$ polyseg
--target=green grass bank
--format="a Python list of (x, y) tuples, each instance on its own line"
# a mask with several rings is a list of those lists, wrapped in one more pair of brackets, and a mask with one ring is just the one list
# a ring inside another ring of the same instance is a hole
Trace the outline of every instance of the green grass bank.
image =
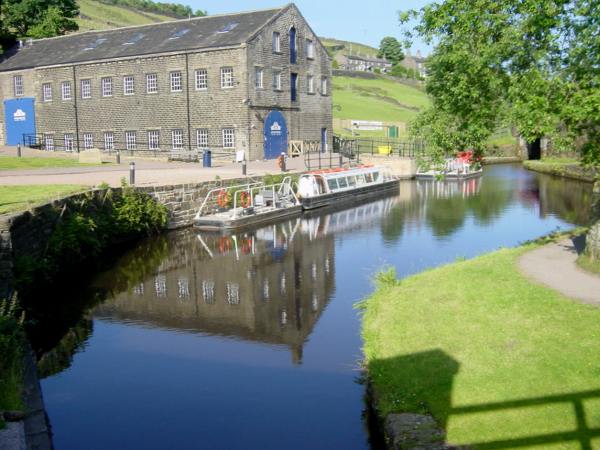
[(396, 412), (430, 413), (447, 432), (447, 441), (456, 445), (472, 445), (476, 448), (595, 448), (600, 446), (600, 360), (596, 351), (600, 346), (600, 309), (573, 301), (549, 289), (528, 281), (517, 269), (518, 257), (536, 245), (529, 245), (514, 249), (503, 249), (471, 260), (454, 263), (397, 281), (392, 273), (379, 275), (376, 292), (361, 304), (364, 309), (363, 330), (365, 362), (381, 416)]
[(16, 299), (0, 301), (0, 414), (0, 429), (4, 428), (5, 424), (3, 418), (2, 411), (22, 411), (24, 407), (22, 395), (23, 391), (22, 375), (23, 373), (23, 362), (25, 338), (21, 325)]
[(0, 186), (0, 214), (3, 214), (27, 209), (47, 202), (51, 200), (61, 198), (69, 194), (89, 189), (85, 186), (77, 185), (17, 185), (15, 186)]
[(42, 157), (24, 157), (2, 156), (0, 158), (0, 170), (9, 170), (30, 169), (49, 168), (82, 167), (96, 166), (99, 164), (80, 163), (77, 159), (64, 158)]
[(542, 173), (589, 182), (594, 182), (596, 179), (600, 179), (600, 173), (596, 170), (590, 168), (586, 168), (582, 166), (579, 160), (570, 158), (546, 158), (541, 160), (534, 160), (524, 161), (524, 167), (530, 170)]

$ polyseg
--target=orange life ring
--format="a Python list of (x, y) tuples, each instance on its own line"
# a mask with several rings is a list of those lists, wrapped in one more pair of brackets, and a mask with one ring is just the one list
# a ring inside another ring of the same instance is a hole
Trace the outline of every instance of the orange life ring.
[(251, 198), (250, 194), (246, 191), (242, 191), (240, 195), (240, 203), (243, 208), (246, 208), (250, 206), (251, 204)]
[(229, 202), (229, 198), (227, 190), (223, 189), (221, 190), (220, 190), (217, 196), (217, 204), (221, 207), (226, 207)]
[(231, 248), (231, 243), (228, 237), (221, 237), (219, 241), (219, 249), (221, 253), (224, 253), (228, 252)]

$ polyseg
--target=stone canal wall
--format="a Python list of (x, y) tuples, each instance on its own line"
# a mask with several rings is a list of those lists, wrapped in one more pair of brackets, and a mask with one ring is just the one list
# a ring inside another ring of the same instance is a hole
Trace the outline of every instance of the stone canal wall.
[[(36, 207), (29, 211), (3, 215), (0, 216), (0, 291), (3, 296), (10, 294), (13, 277), (13, 261), (20, 256), (27, 256), (36, 257), (41, 255), (46, 247), (50, 236), (59, 222), (68, 202), (87, 200), (101, 202), (107, 190), (95, 190), (91, 198), (89, 192), (76, 194)], [(192, 225), (193, 218), (204, 197), (211, 189), (245, 183), (253, 180), (248, 177), (228, 180), (217, 180), (195, 184), (186, 184), (138, 188), (142, 191), (146, 192), (169, 209), (169, 220), (167, 228), (174, 229)], [(121, 188), (114, 188), (113, 191), (119, 192)]]

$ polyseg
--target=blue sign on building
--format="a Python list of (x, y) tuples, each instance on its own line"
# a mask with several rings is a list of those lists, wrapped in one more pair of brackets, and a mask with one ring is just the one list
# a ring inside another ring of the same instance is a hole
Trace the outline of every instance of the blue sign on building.
[(24, 144), (23, 134), (36, 134), (35, 113), (35, 107), (34, 98), (20, 98), (14, 99), (4, 100), (5, 119), (6, 129), (6, 144), (11, 145)]
[(281, 111), (273, 110), (268, 115), (264, 123), (264, 155), (265, 159), (273, 159), (278, 157), (282, 153), (287, 153), (287, 128), (285, 119)]

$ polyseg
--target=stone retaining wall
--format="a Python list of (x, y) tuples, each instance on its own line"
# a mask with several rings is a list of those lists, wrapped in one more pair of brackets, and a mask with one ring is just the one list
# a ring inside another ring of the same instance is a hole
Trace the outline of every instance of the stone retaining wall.
[[(21, 256), (40, 256), (45, 249), (49, 238), (55, 228), (68, 201), (75, 201), (90, 197), (90, 192), (73, 195), (36, 207), (29, 211), (3, 215), (0, 216), (0, 294), (5, 296), (10, 294), (13, 277), (13, 260)], [(141, 191), (146, 192), (169, 209), (169, 220), (167, 228), (172, 229), (190, 226), (198, 208), (206, 195), (211, 189), (255, 181), (249, 177), (227, 180), (217, 180), (195, 184), (187, 184), (137, 188)], [(92, 193), (91, 201), (101, 201), (107, 190), (97, 190)], [(113, 191), (119, 192), (121, 188), (112, 188)]]

